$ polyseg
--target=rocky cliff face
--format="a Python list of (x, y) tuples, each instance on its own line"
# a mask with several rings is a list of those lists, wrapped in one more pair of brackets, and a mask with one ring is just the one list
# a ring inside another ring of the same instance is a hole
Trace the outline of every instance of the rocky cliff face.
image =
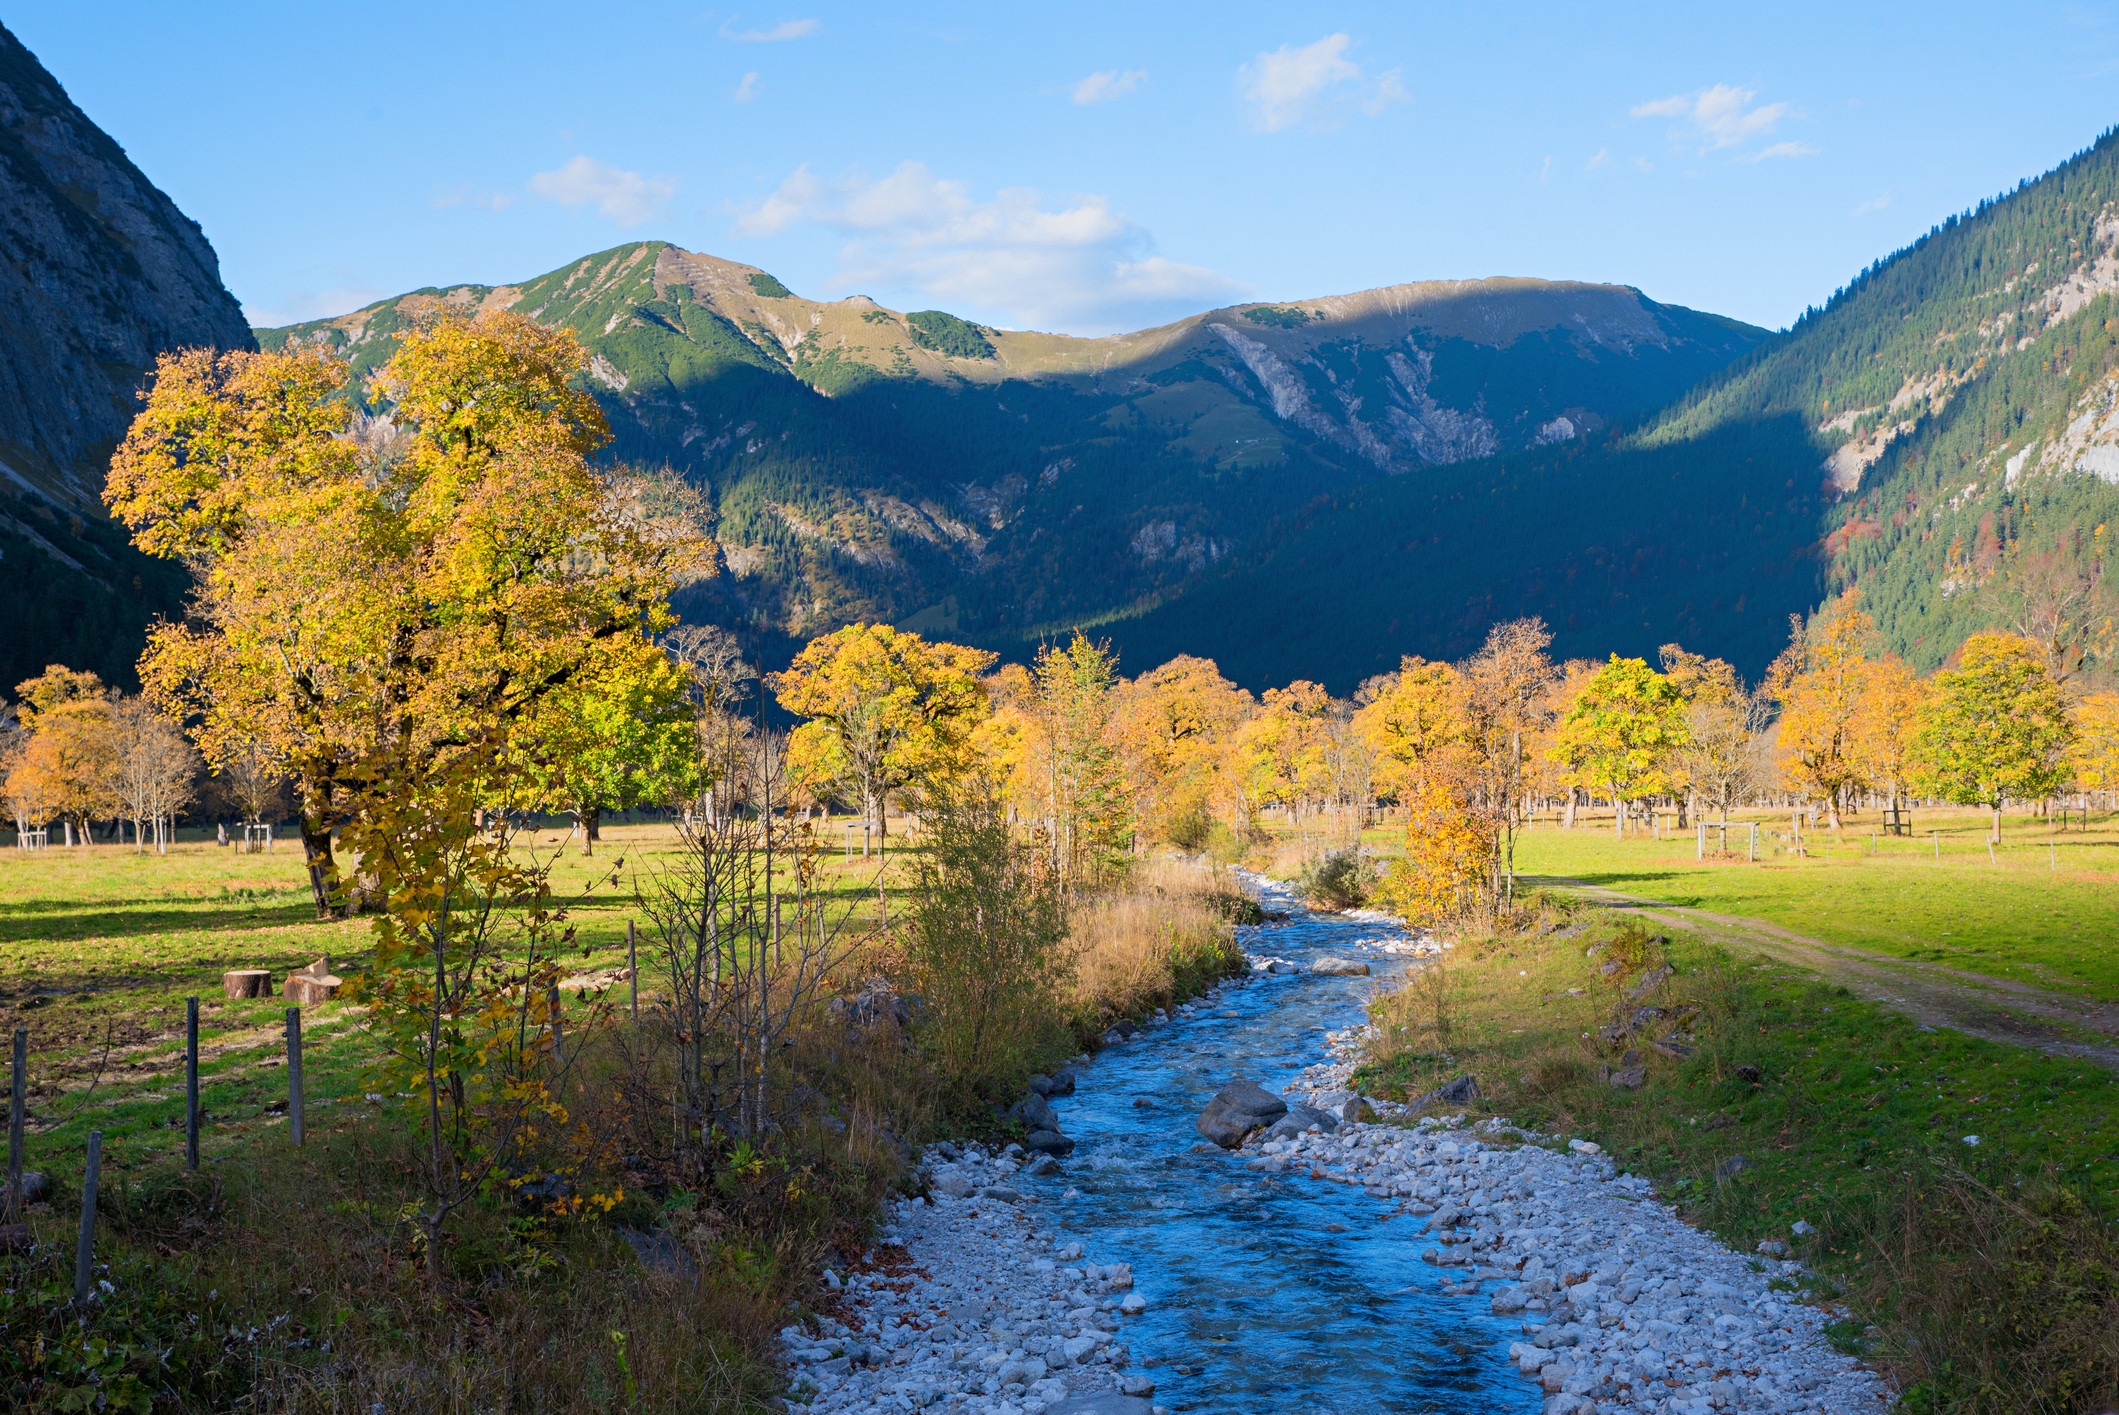
[(180, 615), (189, 580), (181, 566), (144, 557), (104, 515), (100, 499), (109, 455), (137, 409), (135, 394), (158, 352), (188, 346), (255, 347), (241, 309), (221, 284), (215, 254), (202, 233), (67, 96), (59, 84), (13, 34), (0, 27), (0, 367), (0, 696), (50, 663), (63, 663), (129, 686), (147, 622)]
[(69, 98), (59, 84), (13, 34), (0, 27), (0, 246), (9, 258), (0, 267), (0, 478), (74, 510), (97, 511), (108, 453), (136, 410), (135, 389), (158, 351), (187, 346), (253, 347), (240, 306), (221, 284), (216, 256), (204, 235)]

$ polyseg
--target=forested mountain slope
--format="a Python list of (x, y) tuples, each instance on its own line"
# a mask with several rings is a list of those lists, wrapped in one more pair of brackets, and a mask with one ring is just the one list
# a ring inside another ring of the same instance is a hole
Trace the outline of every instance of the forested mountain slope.
[(1306, 507), (1184, 598), (1107, 629), (1133, 665), (1181, 650), (1212, 655), (1247, 684), (1316, 676), (1340, 689), (1410, 653), (1449, 658), (1472, 650), (1492, 619), (1539, 613), (1555, 626), (1563, 653), (1647, 653), (1672, 640), (1728, 657), (1755, 675), (1785, 639), (1785, 616), (1854, 585), (1891, 646), (1923, 670), (1943, 662), (1969, 632), (2075, 595), (2078, 615), (2096, 611), (2119, 499), (2119, 138), (2112, 132), (2058, 169), (1939, 227), (1866, 271), (1792, 329), (1718, 370), (1676, 403), (1604, 439), (1465, 463), (1420, 480), (1354, 488)]
[(1652, 302), (1626, 287), (1526, 280), (1431, 282), (1286, 304), (1235, 306), (1133, 334), (1097, 339), (980, 327), (940, 311), (892, 312), (861, 296), (825, 302), (798, 298), (766, 271), (648, 241), (596, 254), (518, 286), (465, 285), (414, 292), (339, 318), (258, 333), (265, 347), (309, 342), (342, 351), (360, 371), (390, 356), (393, 331), (435, 307), (511, 309), (577, 330), (592, 355), (592, 385), (612, 417), (616, 457), (677, 468), (712, 491), (729, 572), (685, 597), (685, 614), (799, 639), (856, 619), (887, 620), (957, 637), (1011, 640), (1030, 627), (1105, 617), (1169, 597), (1315, 497), (1398, 476), (1419, 483), (1440, 467), (1510, 449), (1570, 443), (1662, 403), (1766, 336), (1748, 325)]
[(188, 582), (181, 567), (143, 557), (103, 518), (100, 496), (108, 455), (136, 410), (134, 393), (157, 351), (187, 346), (248, 347), (252, 340), (239, 306), (221, 285), (215, 254), (202, 233), (67, 96), (59, 84), (13, 34), (0, 27), (0, 246), (8, 257), (0, 266), (0, 572), (8, 586), (0, 629), (0, 691), (60, 660), (122, 682), (130, 678), (145, 624), (155, 612), (176, 613)]

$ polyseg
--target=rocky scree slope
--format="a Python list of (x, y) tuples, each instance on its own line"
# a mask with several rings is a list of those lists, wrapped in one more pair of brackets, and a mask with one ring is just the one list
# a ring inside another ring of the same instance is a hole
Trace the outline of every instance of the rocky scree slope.
[(829, 301), (799, 298), (766, 271), (651, 240), (598, 253), (518, 285), (437, 287), (384, 301), (342, 317), (259, 333), (265, 347), (307, 343), (340, 351), (358, 373), (389, 357), (393, 332), (433, 309), (510, 309), (577, 330), (592, 355), (592, 386), (612, 417), (618, 457), (679, 470), (712, 492), (727, 571), (686, 597), (686, 617), (748, 623), (798, 640), (854, 620), (882, 620), (1006, 648), (1047, 626), (1153, 605), (1228, 558), (1276, 519), (1323, 493), (1504, 451), (1574, 441), (1666, 400), (1765, 337), (1747, 325), (1651, 301), (1629, 287), (1514, 279), (1420, 283), (1280, 305), (1237, 305), (1140, 332), (1096, 339), (979, 326), (941, 311), (893, 312), (860, 295)]
[(137, 409), (135, 394), (158, 352), (185, 347), (248, 348), (253, 340), (239, 306), (221, 284), (216, 256), (197, 223), (185, 216), (68, 97), (63, 88), (12, 33), (0, 27), (0, 242), (11, 258), (0, 266), (0, 556), (15, 597), (8, 623), (0, 628), (0, 687), (8, 688), (54, 659), (128, 680), (146, 622), (155, 612), (176, 613), (186, 582), (180, 568), (141, 557), (103, 516), (100, 498), (109, 455)]

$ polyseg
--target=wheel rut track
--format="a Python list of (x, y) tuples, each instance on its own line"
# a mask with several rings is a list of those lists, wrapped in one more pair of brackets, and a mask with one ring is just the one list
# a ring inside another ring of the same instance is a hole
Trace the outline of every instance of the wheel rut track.
[(1715, 942), (1753, 949), (1800, 967), (1931, 1027), (1944, 1027), (1995, 1042), (2035, 1049), (2048, 1055), (2089, 1061), (2119, 1073), (2119, 1005), (2097, 1002), (2020, 982), (1973, 973), (1926, 961), (1902, 959), (1810, 937), (1763, 920), (1674, 905), (1565, 876), (1519, 876), (1522, 884), (1569, 889), (1598, 904), (1702, 934)]

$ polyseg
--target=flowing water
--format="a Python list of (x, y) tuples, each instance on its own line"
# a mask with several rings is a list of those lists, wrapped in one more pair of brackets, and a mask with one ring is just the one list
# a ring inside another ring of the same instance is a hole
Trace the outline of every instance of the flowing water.
[(1489, 1314), (1483, 1297), (1447, 1297), (1436, 1291), (1437, 1269), (1419, 1261), (1418, 1218), (1394, 1213), (1400, 1200), (1369, 1198), (1357, 1187), (1251, 1172), (1233, 1155), (1196, 1153), (1195, 1119), (1217, 1089), (1243, 1075), (1284, 1096), (1301, 1068), (1325, 1056), (1324, 1033), (1361, 1024), (1366, 995), (1401, 974), (1406, 960), (1357, 943), (1393, 932), (1386, 926), (1311, 913), (1266, 886), (1268, 908), (1289, 908), (1289, 923), (1239, 931), (1246, 949), (1307, 965), (1323, 953), (1359, 958), (1375, 971), (1369, 979), (1300, 974), (1259, 980), (1229, 992), (1200, 1018), (1157, 1028), (1078, 1067), (1076, 1094), (1053, 1100), (1066, 1133), (1079, 1142), (1060, 1177), (1012, 1181), (1037, 1195), (1062, 1236), (1082, 1242), (1092, 1261), (1129, 1261), (1149, 1309), (1124, 1327), (1137, 1363), (1152, 1358), (1158, 1405), (1211, 1412), (1525, 1412), (1538, 1410), (1543, 1394), (1516, 1375), (1505, 1351), (1519, 1328)]

